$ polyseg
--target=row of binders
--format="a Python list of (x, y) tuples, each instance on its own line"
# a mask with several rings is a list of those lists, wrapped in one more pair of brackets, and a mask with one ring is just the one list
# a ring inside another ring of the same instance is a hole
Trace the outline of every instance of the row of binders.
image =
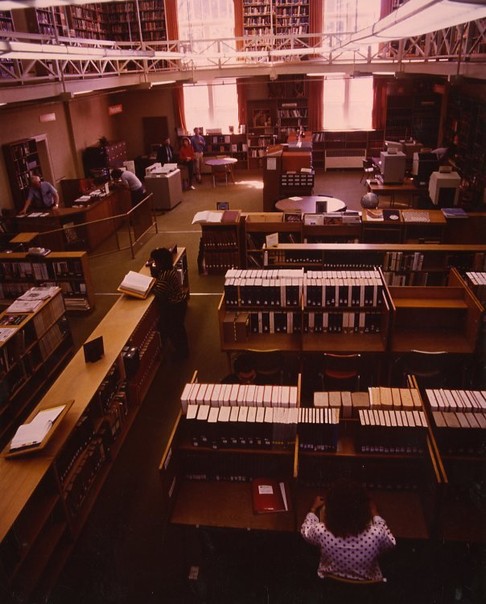
[(350, 418), (357, 418), (360, 410), (403, 410), (407, 411), (422, 410), (422, 404), (419, 392), (415, 389), (403, 388), (377, 387), (369, 387), (367, 391), (320, 391), (314, 392), (313, 406), (319, 408), (336, 408), (340, 410), (341, 417), (345, 419)]
[(311, 311), (303, 314), (303, 333), (357, 333), (361, 334), (370, 333), (377, 333), (381, 332), (382, 316), (380, 312), (319, 312)]
[(467, 279), (477, 298), (484, 304), (484, 301), (486, 301), (486, 272), (472, 271), (474, 272), (467, 272), (466, 275)]
[(467, 413), (486, 413), (486, 390), (459, 390), (437, 389), (426, 389), (426, 395), (432, 411), (457, 411)]
[(224, 285), (225, 301), (227, 307), (256, 306), (279, 307), (300, 307), (302, 299), (306, 307), (332, 308), (341, 307), (376, 307), (382, 304), (384, 284), (380, 273), (376, 270), (362, 270), (358, 271), (344, 270), (322, 271), (308, 271), (288, 269), (272, 269), (268, 270), (254, 269), (247, 270), (233, 269), (226, 272)]
[(425, 413), (421, 411), (362, 409), (359, 413), (360, 428), (359, 432), (360, 452), (371, 453), (402, 454), (421, 454), (425, 450), (427, 430), (428, 426)]
[(189, 404), (206, 405), (213, 407), (235, 407), (242, 406), (295, 408), (298, 404), (298, 386), (280, 385), (230, 384), (213, 384), (192, 382), (186, 384), (181, 395), (182, 412), (186, 415)]
[(426, 389), (427, 400), (430, 406), (437, 440), (441, 449), (448, 454), (465, 455), (483, 455), (486, 447), (486, 391), (434, 389)]
[(186, 422), (193, 447), (212, 448), (293, 448), (298, 433), (300, 440), (300, 446), (303, 450), (324, 451), (336, 451), (338, 439), (339, 419), (339, 409), (291, 408), (243, 406), (229, 407), (212, 407), (208, 405), (189, 404), (187, 409)]

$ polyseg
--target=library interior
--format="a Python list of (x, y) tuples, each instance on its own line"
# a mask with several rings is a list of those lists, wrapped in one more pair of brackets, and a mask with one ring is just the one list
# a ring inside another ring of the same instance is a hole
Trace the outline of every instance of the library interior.
[[(486, 597), (486, 7), (481, 0), (126, 0), (3, 0), (0, 7), (0, 602), (7, 604), (363, 604), (480, 604)], [(365, 533), (385, 524), (394, 544), (378, 561), (382, 572), (369, 577), (339, 563), (321, 579), (321, 568), (333, 566), (306, 537), (312, 522), (346, 548), (363, 534), (336, 537), (328, 526), (333, 491), (343, 481), (365, 488), (370, 515)]]

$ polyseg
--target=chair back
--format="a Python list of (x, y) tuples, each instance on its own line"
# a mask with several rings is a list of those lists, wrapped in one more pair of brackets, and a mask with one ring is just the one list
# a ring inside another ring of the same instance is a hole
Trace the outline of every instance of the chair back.
[(359, 390), (361, 374), (361, 354), (357, 353), (353, 354), (345, 354), (323, 353), (321, 376), (323, 390)]
[(415, 375), (420, 386), (425, 387), (442, 387), (446, 383), (450, 362), (450, 355), (445, 351), (427, 351), (414, 349), (403, 357), (403, 365), (402, 372), (404, 379), (408, 375)]

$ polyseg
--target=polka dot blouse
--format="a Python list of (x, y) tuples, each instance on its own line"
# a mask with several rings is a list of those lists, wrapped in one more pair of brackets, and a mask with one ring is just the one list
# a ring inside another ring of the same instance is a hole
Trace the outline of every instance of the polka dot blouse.
[(317, 574), (322, 578), (330, 574), (354, 580), (379, 580), (383, 578), (378, 562), (379, 557), (381, 553), (395, 546), (396, 542), (394, 537), (387, 526), (385, 520), (379, 516), (374, 516), (369, 527), (357, 536), (344, 537), (335, 537), (318, 518), (314, 513), (309, 511), (301, 528), (301, 534), (307, 542), (320, 547), (321, 553)]

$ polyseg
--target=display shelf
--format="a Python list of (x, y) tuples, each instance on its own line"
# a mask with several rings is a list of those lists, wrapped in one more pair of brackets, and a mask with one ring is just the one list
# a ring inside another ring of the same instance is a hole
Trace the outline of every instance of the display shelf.
[(59, 288), (52, 297), (42, 303), (41, 307), (33, 313), (20, 313), (5, 311), (0, 314), (0, 323), (13, 331), (1, 342), (0, 355), (0, 371), (2, 392), (0, 441), (3, 445), (12, 435), (15, 425), (25, 417), (35, 400), (57, 374), (60, 367), (72, 352), (73, 343), (65, 315), (65, 308)]
[(23, 252), (0, 253), (0, 300), (6, 303), (14, 299), (26, 291), (31, 287), (46, 284), (55, 284), (61, 288), (67, 312), (90, 311), (94, 308), (95, 300), (87, 252), (52, 252), (46, 256), (36, 257)]

